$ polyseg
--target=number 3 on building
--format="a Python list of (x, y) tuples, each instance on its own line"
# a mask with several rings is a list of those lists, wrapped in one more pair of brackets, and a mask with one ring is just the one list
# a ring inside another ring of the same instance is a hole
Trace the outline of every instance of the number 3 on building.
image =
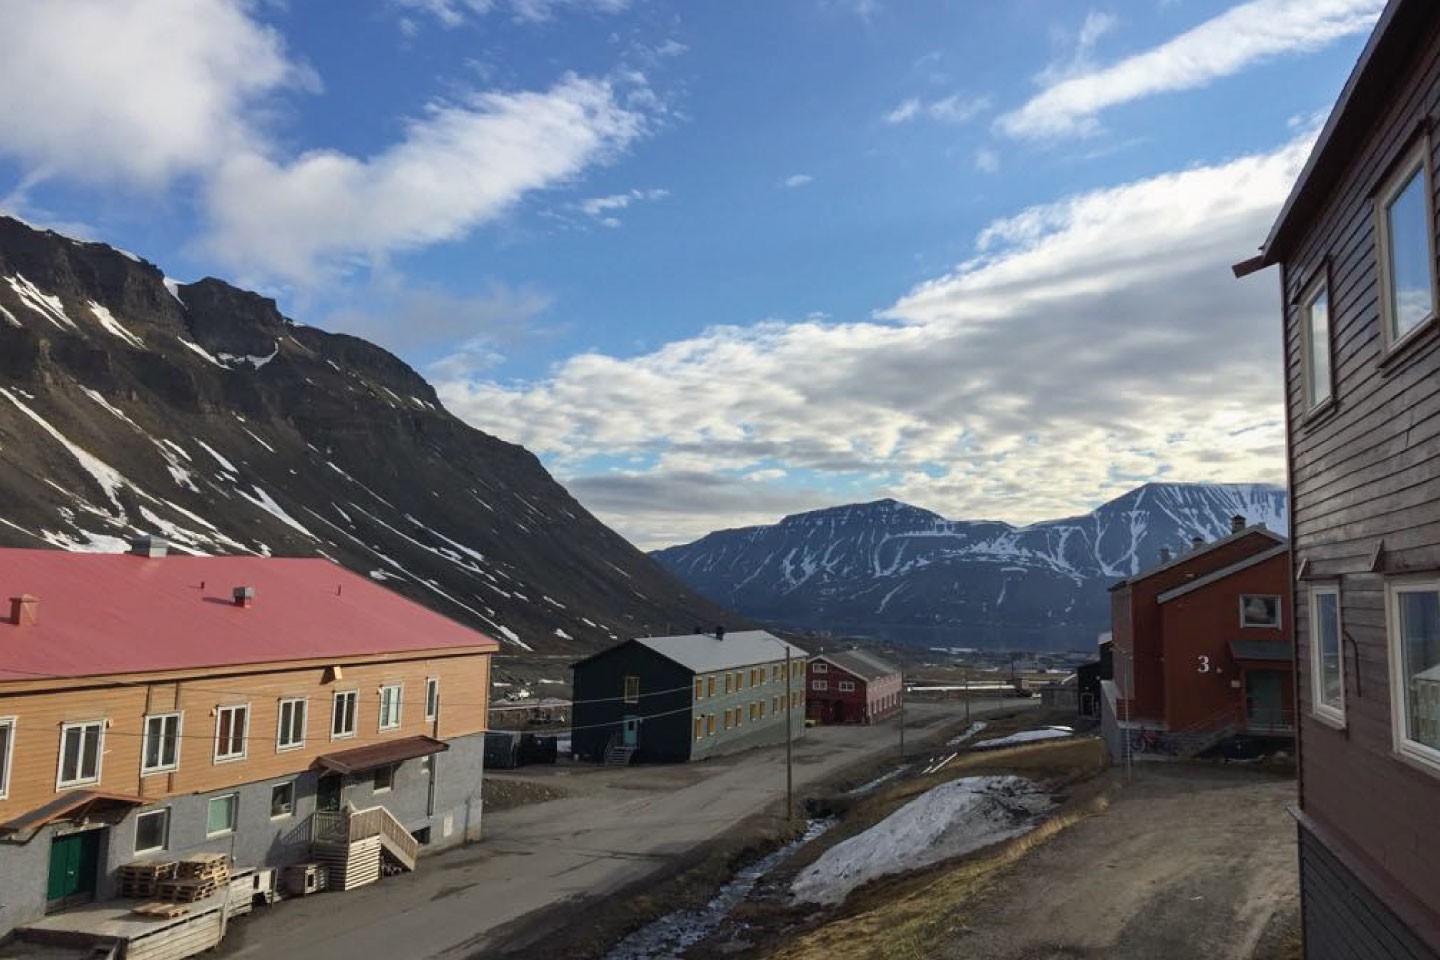
[(1211, 669), (1210, 661), (1210, 657), (1206, 655), (1201, 655), (1197, 657), (1198, 661), (1198, 673), (1209, 673)]

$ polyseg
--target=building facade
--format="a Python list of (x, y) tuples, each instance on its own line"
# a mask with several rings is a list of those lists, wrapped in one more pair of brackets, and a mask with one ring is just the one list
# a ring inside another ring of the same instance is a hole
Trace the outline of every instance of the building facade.
[(900, 669), (867, 652), (858, 649), (812, 655), (807, 664), (806, 697), (808, 718), (820, 723), (874, 723), (900, 712), (903, 693)]
[(581, 759), (596, 762), (682, 762), (785, 741), (787, 716), (791, 738), (804, 736), (806, 652), (762, 630), (712, 634), (635, 638), (573, 664), (574, 694), (572, 748)]
[(1238, 275), (1277, 265), (1282, 298), (1297, 646), (1300, 779), (1299, 822), (1302, 906), (1307, 958), (1440, 957), (1440, 668), (1440, 323), (1437, 319), (1435, 197), (1436, 105), (1440, 100), (1440, 6), (1425, 0), (1390, 0), (1259, 255), (1235, 267)]
[(58, 551), (0, 550), (0, 583), (11, 595), (10, 616), (0, 623), (0, 934), (68, 905), (116, 896), (119, 867), (138, 860), (174, 859), (201, 852), (226, 852), (241, 866), (280, 866), (311, 859), (314, 814), (382, 806), (419, 843), (436, 849), (478, 836), (491, 640), (323, 560), (72, 554)]

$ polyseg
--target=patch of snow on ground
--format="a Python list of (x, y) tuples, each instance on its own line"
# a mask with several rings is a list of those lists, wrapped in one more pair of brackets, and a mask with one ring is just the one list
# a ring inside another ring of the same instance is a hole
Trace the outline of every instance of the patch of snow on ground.
[(5, 320), (12, 325), (16, 327), (23, 327), (23, 324), (7, 309), (2, 305), (0, 305), (0, 318)]
[(227, 459), (203, 441), (197, 439), (194, 441), (213, 457), (226, 472), (233, 474), (238, 474), (237, 468)]
[(72, 442), (37, 413), (23, 403), (8, 390), (0, 386), (0, 393), (68, 450), (85, 471), (91, 475), (117, 509), (122, 509), (116, 493), (131, 484), (115, 469)]
[(910, 802), (873, 827), (831, 848), (796, 877), (790, 888), (797, 901), (840, 904), (852, 890), (873, 879), (934, 864), (1028, 832), (1055, 803), (1030, 780), (1013, 776), (963, 777), (935, 787)]
[(162, 281), (165, 288), (172, 297), (184, 307), (184, 302), (180, 294), (179, 289), (181, 282), (165, 276)]
[(217, 367), (226, 367), (222, 362), (199, 345), (191, 341), (177, 337), (178, 342)]
[(115, 336), (138, 348), (145, 348), (143, 340), (131, 332), (120, 323), (106, 307), (93, 301), (87, 301), (86, 305), (105, 330)]
[(947, 741), (946, 746), (956, 746), (968, 740), (988, 727), (985, 721), (974, 721), (968, 729), (959, 735)]
[(62, 301), (57, 297), (46, 294), (23, 276), (17, 274), (5, 278), (16, 294), (26, 306), (38, 313), (54, 325), (62, 329), (78, 330), (77, 326), (64, 311)]
[(272, 454), (276, 452), (274, 448), (269, 444), (247, 428), (243, 427), (242, 428), (250, 437)]
[(496, 624), (496, 628), (506, 639), (528, 651), (534, 649), (522, 641), (519, 636), (511, 629), (503, 625)]
[(319, 538), (291, 516), (262, 488), (258, 486), (253, 486), (254, 497), (237, 487), (236, 492), (243, 498), (274, 516), (281, 521), (309, 538), (318, 540)]
[(1074, 735), (1074, 731), (1068, 728), (1046, 728), (1046, 729), (1023, 731), (1003, 737), (979, 741), (974, 744), (973, 749), (978, 750), (992, 749), (1052, 739), (1068, 738)]
[(87, 387), (81, 387), (82, 392), (93, 401), (121, 420), (138, 430), (142, 429), (122, 411), (112, 404), (96, 391)]
[(855, 797), (867, 795), (885, 783), (898, 777), (907, 770), (908, 766), (902, 765), (870, 781), (847, 792), (844, 796)]
[(561, 628), (556, 628), (554, 631), (554, 635), (562, 639), (569, 640), (574, 638)]
[(116, 554), (128, 553), (130, 545), (125, 539), (106, 534), (100, 534), (82, 530), (78, 530), (78, 537), (54, 531), (42, 530), (41, 538), (52, 545), (73, 552)]
[(220, 353), (216, 355), (219, 361), (228, 366), (239, 363), (248, 363), (257, 371), (262, 368), (278, 355), (280, 345), (278, 339), (271, 354), (265, 356), (249, 355), (238, 355), (226, 353)]

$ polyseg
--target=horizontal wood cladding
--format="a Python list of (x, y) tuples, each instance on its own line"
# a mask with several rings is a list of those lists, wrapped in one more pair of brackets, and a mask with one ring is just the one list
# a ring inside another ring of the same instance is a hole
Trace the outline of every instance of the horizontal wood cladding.
[(1309, 831), (1300, 828), (1300, 864), (1303, 906), (1305, 951), (1308, 960), (1440, 960), (1435, 953), (1430, 950)]
[[(1429, 16), (1430, 25), (1384, 117), (1284, 263), (1293, 555), (1307, 577), (1295, 587), (1294, 617), (1297, 657), (1303, 807), (1306, 813), (1329, 824), (1348, 847), (1364, 851), (1393, 886), (1409, 891), (1429, 911), (1440, 916), (1440, 893), (1433, 853), (1440, 848), (1440, 775), (1398, 758), (1394, 752), (1385, 592), (1387, 575), (1440, 569), (1440, 323), (1433, 320), (1387, 352), (1382, 332), (1374, 194), (1398, 159), (1420, 142), (1428, 146), (1433, 171), (1440, 142), (1440, 17)], [(1403, 952), (1383, 934), (1378, 900), (1331, 858), (1306, 847), (1301, 849), (1306, 888), (1307, 957), (1433, 957), (1430, 953)], [(1339, 730), (1313, 716), (1309, 603), (1311, 583), (1338, 584), (1343, 635), (1345, 724)], [(1334, 403), (1313, 413), (1304, 410), (1300, 294), (1318, 276), (1325, 276), (1330, 295)], [(1371, 563), (1383, 541), (1384, 554), (1377, 570)]]
[[(33, 809), (56, 796), (62, 726), (70, 722), (105, 721), (99, 782), (85, 787), (156, 800), (175, 795), (201, 793), (307, 770), (318, 756), (377, 742), (437, 732), (435, 723), (426, 718), (426, 679), (439, 678), (441, 739), (485, 731), (490, 682), (488, 653), (453, 656), (346, 665), (341, 678), (328, 682), (325, 668), (272, 669), (237, 675), (191, 677), (183, 680), (113, 682), (79, 690), (50, 690), (37, 681), (29, 693), (0, 692), (0, 717), (16, 717), (11, 775), (7, 799), (0, 800), (0, 823)], [(181, 713), (178, 765), (173, 771), (142, 775), (141, 764), (146, 714)], [(245, 756), (241, 759), (216, 761), (217, 708), (248, 704), (249, 712)], [(301, 746), (281, 750), (278, 739), (281, 699), (306, 698), (304, 740)], [(357, 691), (356, 731), (353, 737), (331, 739), (333, 694), (349, 690)], [(379, 730), (380, 686), (404, 684), (399, 727)]]

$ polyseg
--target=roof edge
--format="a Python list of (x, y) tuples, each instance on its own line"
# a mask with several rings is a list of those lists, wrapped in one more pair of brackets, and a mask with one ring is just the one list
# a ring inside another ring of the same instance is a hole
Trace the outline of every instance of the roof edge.
[(1265, 562), (1289, 551), (1289, 543), (1287, 542), (1253, 555), (1228, 566), (1212, 572), (1183, 585), (1157, 595), (1157, 603), (1162, 604), (1178, 598)]

